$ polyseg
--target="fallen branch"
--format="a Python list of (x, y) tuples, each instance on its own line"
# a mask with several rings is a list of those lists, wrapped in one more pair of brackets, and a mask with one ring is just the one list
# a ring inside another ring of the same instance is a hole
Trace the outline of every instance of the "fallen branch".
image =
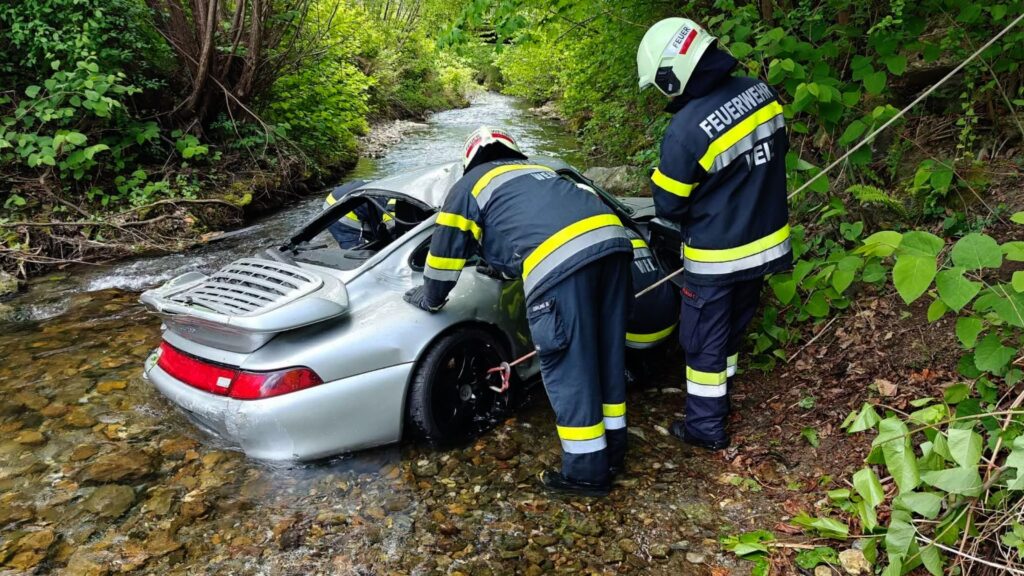
[(800, 348), (800, 349), (787, 359), (787, 363), (791, 362), (807, 348), (821, 337), (839, 317), (837, 316), (831, 319), (820, 331)]

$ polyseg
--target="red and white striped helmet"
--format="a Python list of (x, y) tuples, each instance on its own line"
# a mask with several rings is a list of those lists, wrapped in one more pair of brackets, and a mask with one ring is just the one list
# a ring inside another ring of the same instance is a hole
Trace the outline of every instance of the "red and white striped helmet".
[(465, 169), (481, 149), (486, 146), (493, 144), (499, 144), (519, 154), (523, 154), (515, 140), (505, 131), (484, 126), (481, 126), (472, 133), (467, 140), (464, 148), (463, 165)]

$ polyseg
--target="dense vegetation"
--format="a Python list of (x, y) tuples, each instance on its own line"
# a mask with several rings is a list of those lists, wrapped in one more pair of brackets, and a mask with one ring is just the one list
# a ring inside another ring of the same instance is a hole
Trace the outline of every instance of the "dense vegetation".
[[(459, 58), (438, 49), (430, 35), (459, 3), (312, 0), (17, 0), (0, 5), (0, 233), (3, 268), (24, 270), (33, 264), (115, 253), (111, 241), (124, 251), (190, 236), (177, 227), (164, 232), (163, 225), (238, 217), (231, 204), (254, 211), (277, 206), (290, 191), (351, 166), (357, 158), (357, 137), (367, 131), (369, 121), (403, 117), (419, 117), (429, 111), (465, 104), (473, 73)], [(27, 228), (18, 224), (34, 217), (37, 224)], [(183, 205), (196, 209), (195, 215), (181, 211)]]
[[(844, 426), (850, 433), (877, 432), (865, 467), (828, 493), (827, 503), (791, 522), (809, 535), (841, 539), (858, 537), (868, 559), (879, 562), (891, 576), (920, 567), (936, 575), (955, 565), (960, 569), (1020, 566), (1024, 555), (1024, 528), (1017, 515), (1024, 502), (1024, 416), (1016, 385), (1024, 379), (1024, 328), (1023, 213), (1019, 174), (1024, 133), (1024, 27), (1017, 26), (987, 50), (948, 85), (827, 176), (819, 178), (793, 200), (797, 263), (794, 272), (771, 277), (771, 290), (750, 344), (758, 367), (769, 369), (786, 360), (793, 348), (866, 299), (884, 296), (890, 284), (908, 305), (925, 298), (932, 304), (918, 312), (923, 323), (956, 314), (956, 336), (963, 348), (958, 382), (946, 388), (942, 398), (920, 398), (911, 413), (871, 403), (849, 417)], [(1022, 1), (977, 3), (960, 0), (928, 0), (921, 2), (745, 2), (732, 0), (698, 3), (501, 0), (473, 3), (447, 31), (445, 40), (456, 44), (487, 23), (504, 42), (494, 60), (504, 76), (504, 91), (540, 103), (552, 101), (571, 127), (579, 130), (598, 164), (632, 164), (643, 172), (656, 164), (659, 138), (668, 120), (661, 95), (636, 89), (635, 50), (647, 26), (663, 17), (685, 15), (707, 25), (749, 73), (765, 78), (781, 92), (794, 146), (787, 159), (794, 191), (1013, 21), (1024, 9)], [(776, 535), (763, 531), (726, 538), (726, 547), (755, 562), (755, 573), (768, 574)], [(800, 553), (795, 562), (805, 569), (839, 560), (834, 549), (824, 546)], [(817, 431), (807, 428), (803, 437), (816, 447)]]

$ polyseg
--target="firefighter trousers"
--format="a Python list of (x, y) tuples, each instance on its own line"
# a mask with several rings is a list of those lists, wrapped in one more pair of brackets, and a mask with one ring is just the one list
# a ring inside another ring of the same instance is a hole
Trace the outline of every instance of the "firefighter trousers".
[(623, 466), (626, 447), (625, 388), (624, 356), (626, 323), (631, 301), (630, 254), (614, 254), (595, 261), (575, 271), (531, 300), (527, 312), (531, 334), (539, 356), (544, 386), (555, 413), (558, 434), (562, 448), (562, 474), (569, 479), (602, 484), (609, 480), (609, 466)]
[(685, 372), (687, 395), (685, 424), (687, 435), (704, 442), (713, 443), (727, 439), (726, 424), (730, 409), (729, 390), (737, 365), (739, 349), (746, 329), (757, 310), (763, 279), (759, 278), (720, 286), (694, 285), (684, 281), (679, 333), (680, 343), (685, 352), (686, 363)]

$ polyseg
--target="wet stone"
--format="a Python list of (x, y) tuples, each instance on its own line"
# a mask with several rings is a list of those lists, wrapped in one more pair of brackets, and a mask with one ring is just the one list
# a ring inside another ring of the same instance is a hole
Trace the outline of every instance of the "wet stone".
[(432, 461), (420, 460), (422, 461), (417, 462), (414, 470), (414, 474), (419, 477), (434, 477), (439, 473), (439, 469), (437, 463)]
[(653, 544), (649, 547), (649, 552), (653, 558), (667, 558), (671, 551), (670, 547), (661, 543), (657, 543)]
[(44, 417), (53, 419), (60, 418), (67, 414), (71, 410), (67, 405), (57, 402), (55, 402), (48, 405), (39, 412)]
[(137, 480), (152, 474), (155, 469), (155, 465), (152, 458), (146, 453), (140, 450), (132, 449), (127, 449), (103, 455), (99, 457), (81, 471), (81, 480), (86, 482), (103, 483), (118, 482), (128, 480)]
[(23, 391), (15, 394), (13, 398), (14, 404), (33, 410), (37, 411), (43, 408), (50, 403), (48, 399), (38, 394), (31, 392)]
[(385, 500), (384, 507), (388, 512), (398, 512), (405, 509), (410, 505), (410, 501), (407, 497), (401, 496), (394, 496), (396, 497), (391, 497)]
[(116, 485), (106, 485), (96, 488), (82, 504), (83, 508), (101, 517), (110, 518), (118, 518), (135, 503), (135, 492), (130, 486)]
[(19, 433), (15, 438), (15, 442), (23, 445), (36, 446), (46, 443), (46, 437), (40, 432), (36, 430), (26, 430)]
[(96, 419), (84, 409), (80, 407), (74, 407), (64, 418), (64, 420), (67, 425), (75, 428), (90, 428), (96, 424)]
[(99, 452), (99, 448), (94, 445), (79, 445), (73, 449), (69, 456), (69, 460), (77, 462), (87, 460)]
[(20, 570), (28, 570), (39, 564), (46, 556), (48, 550), (57, 538), (53, 530), (45, 529), (26, 534), (19, 539), (13, 550), (14, 554), (6, 563), (7, 566)]
[(98, 383), (96, 387), (96, 391), (101, 394), (108, 394), (117, 391), (126, 389), (128, 384), (127, 380), (106, 380)]
[(108, 564), (102, 559), (84, 549), (78, 549), (69, 559), (66, 567), (61, 573), (68, 576), (106, 576), (109, 572)]
[(628, 554), (634, 554), (638, 550), (638, 546), (636, 542), (631, 539), (624, 539), (626, 538), (618, 540), (618, 547), (624, 552)]
[(690, 546), (690, 542), (686, 540), (681, 540), (671, 544), (670, 547), (673, 551), (685, 551), (689, 550)]
[(499, 547), (505, 551), (517, 551), (521, 550), (527, 546), (528, 542), (527, 538), (517, 535), (506, 535), (499, 540)]
[(605, 563), (617, 563), (622, 562), (625, 558), (624, 551), (616, 545), (612, 545), (605, 549), (602, 559)]

